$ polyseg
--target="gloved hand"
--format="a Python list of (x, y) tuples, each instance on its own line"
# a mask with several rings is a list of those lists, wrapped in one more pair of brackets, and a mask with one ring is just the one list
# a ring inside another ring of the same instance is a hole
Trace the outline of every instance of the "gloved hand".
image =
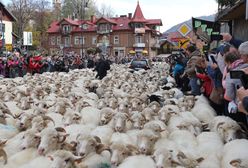
[(238, 108), (237, 104), (233, 101), (231, 101), (228, 105), (228, 112), (231, 113), (237, 113), (238, 109)]

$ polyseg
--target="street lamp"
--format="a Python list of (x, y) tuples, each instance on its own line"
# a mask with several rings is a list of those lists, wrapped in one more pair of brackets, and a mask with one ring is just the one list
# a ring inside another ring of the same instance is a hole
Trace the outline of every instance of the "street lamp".
[(81, 32), (81, 43), (82, 47), (81, 45), (82, 49), (82, 54), (81, 52), (83, 58), (84, 54), (84, 48), (83, 50), (84, 44), (83, 32), (84, 28), (83, 24), (85, 13), (85, 9), (89, 8), (88, 7), (89, 0), (82, 0), (82, 9), (81, 13), (82, 11), (81, 16), (81, 26), (80, 24)]

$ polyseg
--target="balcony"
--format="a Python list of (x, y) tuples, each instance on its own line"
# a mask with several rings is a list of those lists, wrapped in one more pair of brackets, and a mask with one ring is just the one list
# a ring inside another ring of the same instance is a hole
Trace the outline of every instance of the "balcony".
[(144, 48), (145, 47), (145, 43), (136, 43), (132, 46), (135, 47), (140, 48)]
[(70, 35), (71, 32), (69, 31), (62, 31), (62, 35), (66, 35), (64, 36)]
[(98, 30), (97, 33), (100, 34), (108, 34), (112, 32), (112, 30), (111, 29), (107, 30), (106, 29), (104, 30)]

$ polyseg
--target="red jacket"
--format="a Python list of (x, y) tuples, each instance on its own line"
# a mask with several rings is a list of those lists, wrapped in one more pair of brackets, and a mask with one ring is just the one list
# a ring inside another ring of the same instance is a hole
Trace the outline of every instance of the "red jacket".
[(203, 83), (202, 87), (204, 88), (205, 92), (206, 95), (209, 96), (210, 96), (211, 93), (213, 88), (213, 84), (211, 79), (208, 75), (199, 73), (197, 73), (196, 76), (203, 81)]

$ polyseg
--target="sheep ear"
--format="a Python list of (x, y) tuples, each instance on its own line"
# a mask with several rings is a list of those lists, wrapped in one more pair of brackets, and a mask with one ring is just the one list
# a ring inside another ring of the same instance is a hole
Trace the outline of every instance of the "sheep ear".
[(219, 122), (221, 123), (218, 123), (217, 127), (218, 131), (219, 129), (223, 129), (223, 127), (222, 126), (226, 123), (223, 122)]
[(232, 166), (236, 168), (240, 167), (241, 162), (242, 163), (241, 159), (236, 159), (234, 160), (233, 160), (229, 162)]
[(210, 131), (209, 124), (207, 123), (202, 123), (202, 129), (205, 131)]
[(62, 132), (66, 133), (65, 129), (61, 127), (56, 127), (55, 129), (57, 130), (55, 131)]
[(6, 152), (2, 149), (0, 149), (0, 158), (2, 156), (4, 159), (4, 164), (7, 164), (7, 160), (8, 160)]
[[(84, 157), (78, 157), (74, 156), (73, 161), (78, 164), (82, 162), (83, 158)], [(86, 168), (86, 167), (85, 166), (85, 168)]]
[(134, 154), (135, 155), (139, 154), (139, 152), (138, 148), (132, 145), (128, 145), (126, 146), (129, 151), (132, 155)]
[(204, 159), (205, 158), (201, 157), (195, 160), (199, 163), (203, 161)]
[(0, 146), (4, 146), (7, 142), (7, 140), (3, 141), (0, 141)]
[(182, 152), (180, 151), (177, 155), (178, 158), (185, 159), (186, 157), (186, 155)]
[(156, 159), (155, 155), (152, 155), (151, 157), (155, 162), (155, 157)]
[(50, 156), (46, 156), (52, 161), (55, 159), (53, 157), (49, 155)]
[(101, 143), (101, 139), (97, 136), (92, 137), (95, 139), (97, 143)]

